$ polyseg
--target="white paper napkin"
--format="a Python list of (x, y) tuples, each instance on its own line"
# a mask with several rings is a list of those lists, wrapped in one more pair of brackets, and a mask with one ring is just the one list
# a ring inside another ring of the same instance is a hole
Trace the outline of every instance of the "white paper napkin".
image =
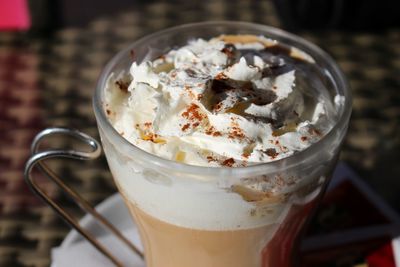
[[(77, 267), (108, 267), (113, 266), (109, 259), (101, 254), (96, 248), (87, 241), (83, 240), (75, 243), (67, 247), (57, 247), (52, 250), (53, 267), (70, 267), (72, 266)], [(142, 260), (113, 235), (109, 234), (98, 238), (98, 240), (116, 256), (125, 266), (138, 267), (146, 267)], [(142, 247), (140, 243), (138, 233), (133, 229), (128, 229), (121, 232), (142, 251)]]

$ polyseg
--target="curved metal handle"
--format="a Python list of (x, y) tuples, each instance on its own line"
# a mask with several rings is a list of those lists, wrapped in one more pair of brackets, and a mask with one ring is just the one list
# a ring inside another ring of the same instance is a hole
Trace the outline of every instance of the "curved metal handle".
[[(24, 176), (26, 182), (34, 193), (35, 193), (52, 208), (72, 227), (76, 230), (93, 245), (104, 255), (112, 261), (117, 267), (123, 267), (122, 263), (90, 233), (79, 225), (79, 222), (58, 204), (51, 199), (40, 187), (35, 181), (31, 173), (36, 164), (45, 176), (56, 184), (84, 210), (89, 213), (104, 226), (114, 234), (118, 239), (124, 243), (135, 253), (143, 259), (143, 253), (133, 244), (123, 236), (121, 232), (117, 229), (106, 219), (100, 214), (85, 200), (75, 191), (66, 185), (43, 161), (52, 158), (68, 158), (82, 160), (92, 160), (98, 158), (101, 153), (101, 146), (95, 139), (86, 134), (74, 129), (58, 127), (52, 127), (44, 130), (37, 134), (32, 143), (31, 148), (31, 156), (28, 160), (25, 167)], [(39, 151), (39, 145), (44, 138), (55, 134), (63, 134), (71, 136), (87, 144), (92, 150), (88, 152), (71, 150), (64, 150), (58, 149)]]

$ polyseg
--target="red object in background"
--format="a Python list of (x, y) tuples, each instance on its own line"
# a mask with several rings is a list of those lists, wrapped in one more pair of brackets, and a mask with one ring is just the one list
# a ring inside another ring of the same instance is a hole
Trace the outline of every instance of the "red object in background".
[(30, 16), (28, 8), (27, 1), (25, 0), (0, 0), (0, 30), (28, 30), (31, 25)]
[(367, 259), (368, 267), (396, 267), (396, 265), (394, 261), (393, 248), (391, 244), (391, 242), (388, 243), (375, 250), (367, 256)]

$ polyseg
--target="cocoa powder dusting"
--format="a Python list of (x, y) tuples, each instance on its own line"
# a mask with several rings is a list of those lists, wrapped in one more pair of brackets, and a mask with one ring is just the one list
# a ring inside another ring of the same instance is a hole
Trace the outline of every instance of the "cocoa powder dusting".
[(186, 131), (190, 126), (190, 124), (188, 123), (184, 125), (183, 126), (181, 129), (182, 131)]
[(275, 158), (280, 154), (273, 148), (271, 148), (266, 150), (265, 149), (265, 153), (269, 156), (274, 159)]
[(229, 158), (227, 159), (222, 162), (222, 165), (227, 167), (231, 167), (235, 164), (235, 160), (233, 158)]
[(143, 134), (142, 140), (154, 142), (152, 143), (165, 143), (165, 139), (164, 141), (158, 134), (153, 133), (149, 133), (144, 135)]
[(225, 80), (229, 78), (222, 72), (219, 72), (215, 77), (214, 79), (217, 80)]
[(207, 128), (205, 132), (207, 135), (211, 135), (215, 137), (220, 136), (222, 136), (222, 133), (220, 131), (216, 131), (216, 129), (212, 126), (211, 126)]
[(223, 107), (223, 103), (221, 102), (219, 102), (213, 106), (212, 110), (213, 112), (217, 112), (221, 111), (222, 107)]
[(244, 139), (246, 137), (244, 133), (241, 128), (237, 127), (233, 127), (231, 132), (230, 132), (228, 137), (231, 139)]
[(207, 128), (205, 132), (207, 135), (212, 135), (212, 134), (215, 129), (213, 126), (211, 126)]
[(191, 121), (199, 121), (203, 120), (204, 116), (199, 111), (199, 106), (196, 104), (192, 103), (186, 110), (186, 111), (182, 113), (182, 116), (187, 119)]
[(207, 158), (208, 162), (212, 162), (215, 161), (213, 162), (217, 161), (214, 157), (210, 156), (205, 157)]
[(248, 153), (244, 152), (242, 155), (243, 158), (248, 159), (248, 157), (251, 155)]
[(185, 84), (184, 89), (188, 94), (191, 99), (197, 99), (197, 97), (193, 92), (191, 89), (191, 87), (187, 85), (186, 86)]
[(240, 128), (238, 123), (232, 118), (231, 117), (232, 122), (231, 123), (231, 130), (228, 137), (231, 139), (244, 139), (246, 137), (242, 129)]

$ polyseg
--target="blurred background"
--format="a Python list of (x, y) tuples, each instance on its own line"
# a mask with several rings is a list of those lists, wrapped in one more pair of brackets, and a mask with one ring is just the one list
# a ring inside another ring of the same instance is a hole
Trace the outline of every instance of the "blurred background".
[[(45, 0), (0, 0), (0, 267), (21, 266), (50, 266), (50, 248), (59, 245), (69, 229), (50, 208), (46, 207), (29, 191), (22, 178), (22, 171), (29, 154), (29, 145), (37, 132), (48, 126), (64, 126), (75, 127), (98, 138), (95, 122), (90, 103), (96, 80), (103, 66), (115, 53), (140, 37), (164, 28), (185, 23), (212, 20), (238, 20), (259, 23), (287, 29), (324, 48), (336, 60), (349, 80), (353, 94), (353, 112), (348, 133), (340, 160), (349, 164), (369, 186), (375, 190), (392, 208), (400, 213), (400, 1), (376, 0), (324, 0), (207, 0), (199, 1), (171, 0), (115, 0), (111, 1)], [(107, 163), (103, 159), (83, 164), (74, 162), (54, 162), (53, 166), (62, 177), (68, 177), (68, 184), (75, 188), (91, 203), (97, 203), (116, 191), (107, 168)], [(42, 183), (55, 199), (69, 207), (77, 216), (81, 215), (70, 200), (66, 199), (52, 184), (43, 179)], [(66, 147), (70, 145), (68, 140), (63, 140), (59, 147)]]

